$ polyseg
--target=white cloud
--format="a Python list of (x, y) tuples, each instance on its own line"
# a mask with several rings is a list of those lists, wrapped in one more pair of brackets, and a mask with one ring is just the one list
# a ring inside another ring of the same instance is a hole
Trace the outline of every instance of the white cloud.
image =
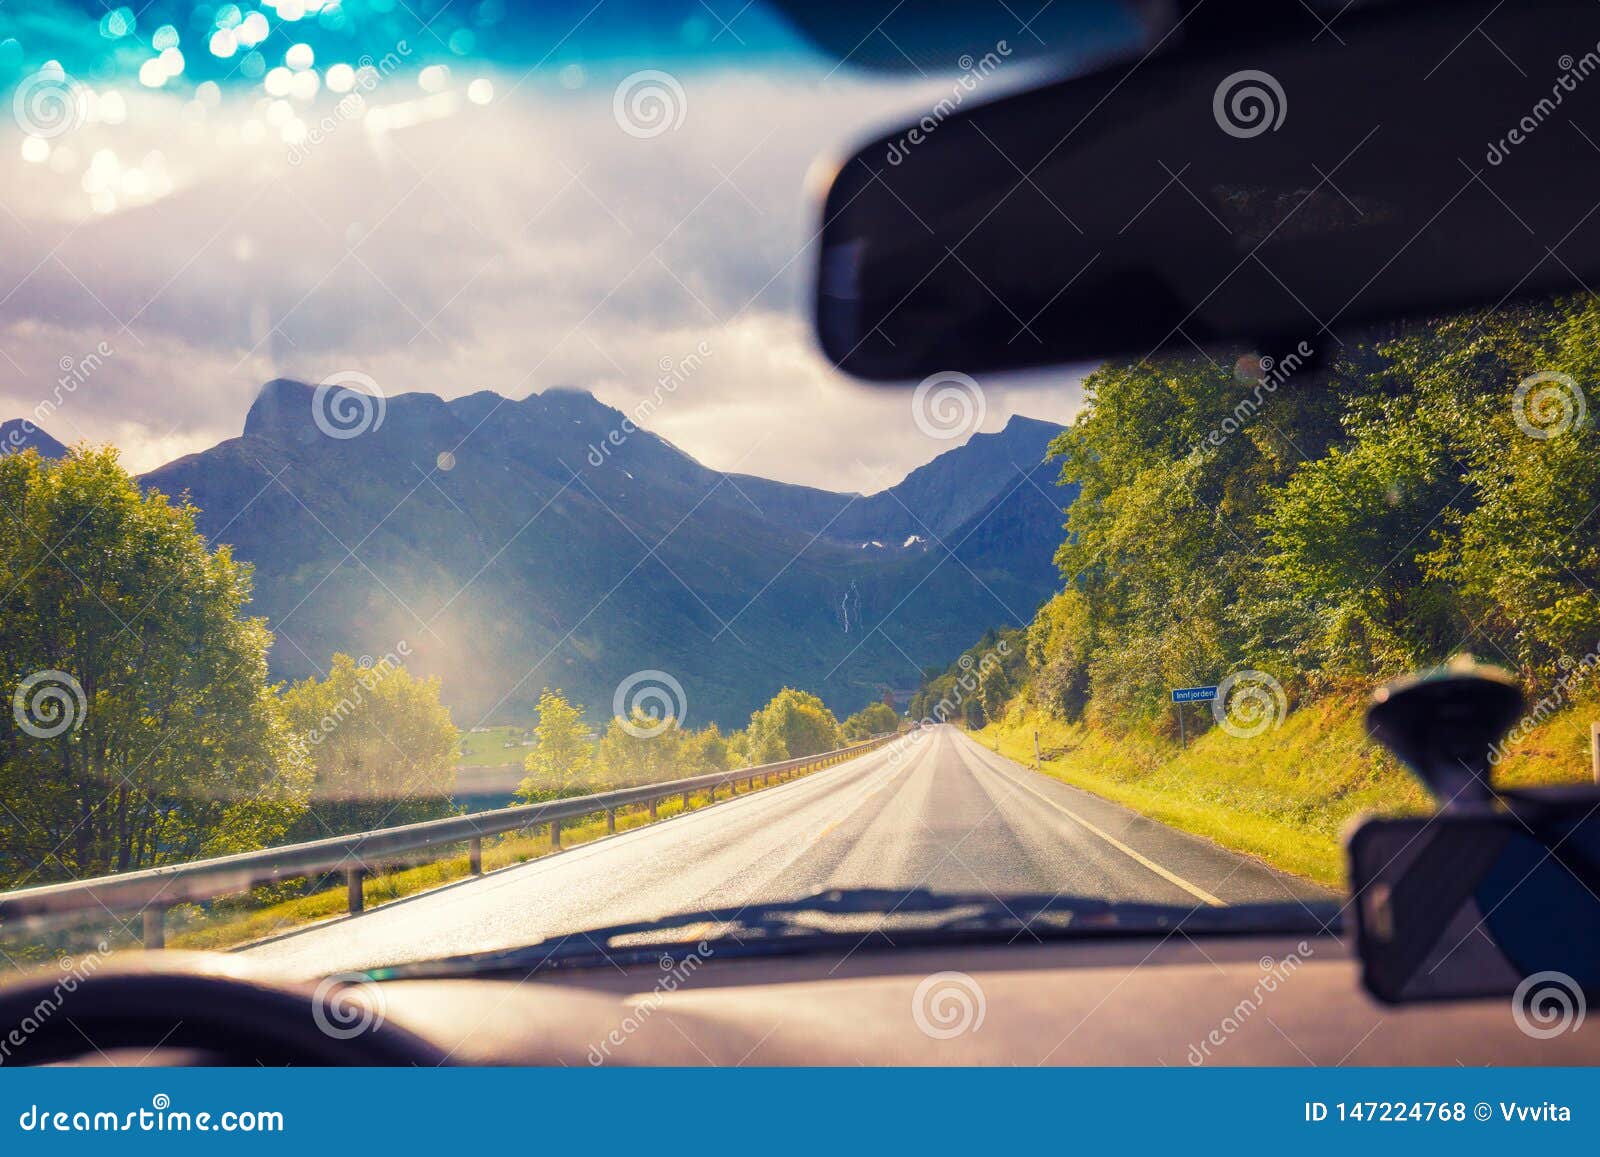
[[(838, 489), (879, 489), (949, 446), (921, 435), (910, 418), (909, 393), (858, 385), (830, 369), (815, 349), (800, 299), (808, 282), (816, 209), (803, 180), (814, 156), (837, 152), (913, 102), (901, 87), (792, 74), (685, 74), (683, 124), (646, 140), (622, 131), (613, 118), (610, 81), (594, 76), (584, 92), (494, 75), (492, 105), (455, 101), (447, 115), (383, 134), (339, 115), (292, 165), (270, 102), (237, 96), (212, 109), (159, 92), (131, 96), (125, 124), (89, 124), (53, 147), (74, 150), (74, 164), (26, 163), (17, 148), (0, 150), (11, 218), (0, 215), (0, 417), (28, 413), (55, 388), (57, 363), (108, 342), (117, 352), (45, 424), (57, 437), (115, 441), (139, 470), (237, 433), (257, 387), (276, 375), (317, 380), (337, 370), (360, 369), (391, 393), (422, 390), (452, 397), (488, 388), (515, 398), (555, 385), (579, 385), (625, 410), (653, 391), (663, 359), (682, 359), (702, 343), (712, 352), (648, 424), (709, 465)], [(985, 384), (991, 430), (1015, 411), (1065, 421), (1079, 404), (1075, 373)], [(366, 95), (366, 117), (416, 92), (396, 77)], [(301, 115), (309, 128), (335, 107), (328, 96)], [(114, 207), (95, 197), (86, 187), (117, 189)], [(84, 180), (98, 154), (101, 176)]]

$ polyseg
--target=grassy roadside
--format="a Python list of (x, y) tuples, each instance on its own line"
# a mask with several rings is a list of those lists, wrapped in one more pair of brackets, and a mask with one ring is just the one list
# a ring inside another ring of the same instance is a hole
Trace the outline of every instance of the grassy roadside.
[[(1340, 837), (1349, 820), (1364, 812), (1394, 813), (1429, 809), (1428, 797), (1395, 760), (1366, 741), (1361, 723), (1367, 697), (1349, 693), (1301, 705), (1276, 729), (1246, 740), (1213, 728), (1182, 750), (1165, 737), (1137, 731), (1119, 738), (1087, 724), (1071, 724), (1014, 709), (1002, 720), (973, 733), (980, 742), (1021, 763), (1032, 765), (1034, 730), (1038, 731), (1043, 773), (1124, 805), (1160, 821), (1331, 887), (1342, 886), (1345, 872)], [(1600, 716), (1592, 698), (1553, 715), (1511, 750), (1495, 775), (1505, 787), (1590, 780), (1589, 721)]]

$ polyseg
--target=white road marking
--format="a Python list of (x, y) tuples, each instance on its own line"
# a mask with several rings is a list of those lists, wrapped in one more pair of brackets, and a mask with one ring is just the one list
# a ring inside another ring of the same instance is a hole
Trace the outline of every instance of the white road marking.
[[(1034, 796), (1146, 868), (1211, 906), (1224, 907), (1225, 903), (1214, 895), (1153, 861), (1074, 811), (1033, 788), (992, 767), (985, 758), (979, 763), (1009, 784)], [(989, 753), (970, 740), (985, 756)]]

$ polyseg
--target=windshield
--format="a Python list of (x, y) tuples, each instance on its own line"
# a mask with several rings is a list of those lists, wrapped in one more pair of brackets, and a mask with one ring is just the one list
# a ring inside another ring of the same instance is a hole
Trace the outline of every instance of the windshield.
[[(1502, 784), (1587, 781), (1599, 612), (1594, 523), (1600, 480), (1588, 401), (1600, 311), (1588, 294), (1352, 334), (1325, 329), (1276, 349), (1210, 348), (980, 381), (955, 370), (897, 390), (852, 383), (816, 352), (807, 302), (828, 163), (887, 124), (918, 119), (909, 150), (961, 106), (1025, 82), (1037, 48), (1023, 19), (984, 51), (941, 58), (871, 28), (844, 60), (763, 4), (541, 6), (376, 1), (171, 5), (40, 5), (0, 10), (0, 77), (10, 98), (0, 236), (0, 668), (0, 884), (5, 952), (21, 967), (67, 946), (237, 948), (305, 974), (502, 949), (592, 928), (846, 892), (845, 913), (930, 910), (922, 893), (952, 894), (990, 919), (1116, 922), (1251, 903), (1324, 913), (1346, 883), (1339, 833), (1356, 814), (1423, 810), (1425, 792), (1365, 738), (1361, 714), (1379, 681), (1465, 653), (1514, 671), (1536, 703), (1491, 757)], [(1080, 5), (1079, 61), (1110, 51), (1135, 31)]]

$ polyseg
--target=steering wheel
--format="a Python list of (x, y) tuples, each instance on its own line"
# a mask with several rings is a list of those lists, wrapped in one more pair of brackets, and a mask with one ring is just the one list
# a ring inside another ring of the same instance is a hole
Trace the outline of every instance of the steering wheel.
[(0, 1042), (5, 1043), (7, 1063), (31, 1065), (98, 1061), (103, 1054), (129, 1053), (136, 1062), (157, 1052), (180, 1055), (186, 1063), (233, 1065), (377, 1066), (439, 1066), (449, 1059), (442, 1049), (403, 1028), (385, 1022), (381, 986), (348, 974), (308, 985), (266, 980), (232, 958), (197, 953), (163, 952), (114, 958), (92, 973), (40, 971), (0, 988)]

